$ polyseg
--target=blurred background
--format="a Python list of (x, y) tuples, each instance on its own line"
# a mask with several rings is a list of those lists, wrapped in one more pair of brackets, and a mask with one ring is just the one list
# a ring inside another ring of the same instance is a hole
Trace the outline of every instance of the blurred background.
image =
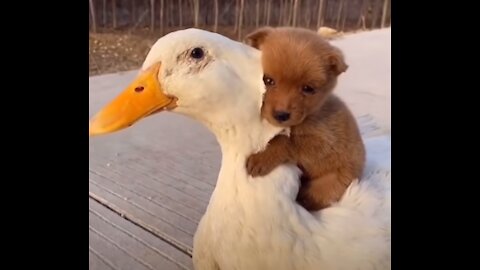
[(139, 68), (152, 45), (160, 37), (170, 32), (191, 27), (199, 28), (219, 33), (236, 40), (242, 40), (244, 36), (258, 27), (265, 26), (290, 26), (307, 28), (317, 31), (321, 29), (325, 35), (330, 35), (334, 36), (346, 33), (389, 27), (391, 19), (391, 0), (89, 0), (89, 25), (90, 33), (89, 38), (90, 76), (130, 70)]

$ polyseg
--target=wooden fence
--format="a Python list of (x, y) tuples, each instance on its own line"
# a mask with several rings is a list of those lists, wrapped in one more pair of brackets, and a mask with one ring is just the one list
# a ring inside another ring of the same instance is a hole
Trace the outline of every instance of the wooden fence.
[(89, 0), (90, 31), (95, 32), (106, 32), (114, 30), (126, 30), (133, 31), (147, 28), (153, 32), (166, 33), (172, 28), (197, 27), (217, 32), (219, 27), (230, 27), (240, 40), (244, 33), (243, 29), (267, 25), (274, 26), (293, 26), (317, 29), (322, 26), (334, 28), (340, 31), (362, 30), (386, 27), (390, 25), (391, 11), (391, 0), (253, 0)]

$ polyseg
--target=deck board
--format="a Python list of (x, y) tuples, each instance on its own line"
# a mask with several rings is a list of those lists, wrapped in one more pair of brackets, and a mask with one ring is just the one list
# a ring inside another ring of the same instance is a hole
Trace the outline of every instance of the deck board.
[(110, 183), (113, 185), (117, 185), (125, 190), (134, 194), (157, 205), (177, 214), (193, 222), (198, 223), (203, 213), (204, 209), (197, 204), (189, 197), (175, 190), (169, 192), (169, 190), (160, 184), (148, 178), (144, 178), (144, 181), (130, 181), (126, 178), (121, 177), (117, 177), (113, 180), (107, 176), (108, 174), (97, 168), (96, 170), (90, 172), (92, 178), (105, 183)]
[(104, 204), (126, 218), (133, 221), (162, 239), (170, 243), (187, 252), (191, 252), (193, 231), (190, 233), (177, 226), (177, 224), (173, 224), (164, 217), (160, 217), (151, 209), (151, 205), (140, 205), (129, 198), (130, 194), (122, 194), (110, 190), (104, 186), (99, 185), (92, 181), (90, 181), (90, 196)]
[(147, 231), (117, 214), (96, 201), (90, 198), (89, 203), (89, 236), (90, 244), (89, 251), (90, 269), (173, 269), (193, 269), (191, 258), (186, 254)]
[(98, 253), (98, 251), (97, 251), (91, 247), (89, 247), (89, 269), (100, 270), (114, 270), (116, 269), (103, 255)]

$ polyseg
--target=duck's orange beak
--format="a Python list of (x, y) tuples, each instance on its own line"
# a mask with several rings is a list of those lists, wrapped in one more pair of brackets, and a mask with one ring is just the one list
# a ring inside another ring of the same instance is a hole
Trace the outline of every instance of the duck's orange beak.
[(143, 118), (165, 109), (172, 109), (176, 107), (176, 98), (166, 95), (163, 91), (160, 83), (158, 80), (158, 72), (162, 63), (157, 63), (146, 70), (140, 73), (136, 79), (118, 96), (110, 103), (98, 112), (90, 121), (90, 125), (89, 132), (90, 136), (111, 133), (123, 129), (132, 125)]

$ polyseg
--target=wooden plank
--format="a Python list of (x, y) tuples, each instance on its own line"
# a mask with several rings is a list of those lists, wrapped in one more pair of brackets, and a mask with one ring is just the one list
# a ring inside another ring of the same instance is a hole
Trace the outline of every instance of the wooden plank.
[[(116, 187), (106, 187), (90, 179), (89, 184), (89, 193), (91, 197), (119, 213), (125, 217), (171, 244), (184, 251), (191, 254), (193, 242), (193, 235), (197, 225), (192, 223), (188, 224), (184, 224), (180, 218), (172, 215), (166, 215), (164, 211), (150, 202), (143, 201), (144, 204), (138, 204), (135, 200), (139, 198), (128, 192), (119, 193), (120, 190)], [(163, 216), (157, 215), (158, 212), (164, 212)]]
[[(155, 169), (158, 174), (174, 177), (175, 181), (169, 180), (174, 184), (186, 189), (187, 193), (193, 196), (209, 194), (215, 184), (221, 158), (219, 146), (212, 135), (201, 126), (189, 119), (172, 114), (166, 113), (163, 115), (153, 116), (152, 119), (145, 119), (134, 127), (109, 136), (92, 138), (90, 142), (90, 154), (93, 159), (102, 154), (104, 158), (123, 163), (127, 166), (132, 164), (151, 170)], [(173, 129), (177, 132), (164, 132)]]
[(99, 187), (105, 192), (112, 194), (121, 199), (124, 199), (125, 203), (133, 205), (137, 208), (149, 213), (154, 216), (172, 225), (180, 230), (192, 235), (196, 227), (197, 223), (191, 219), (181, 215), (174, 211), (170, 210), (155, 202), (144, 197), (144, 195), (138, 194), (127, 189), (107, 179), (103, 182), (97, 181), (100, 177), (94, 177), (99, 175), (97, 175), (90, 173), (90, 183)]
[(115, 267), (105, 258), (104, 258), (102, 254), (98, 253), (99, 252), (94, 249), (95, 248), (89, 247), (89, 270), (115, 270)]
[(90, 269), (129, 269), (133, 270), (140, 269), (193, 269), (192, 261), (190, 257), (169, 244), (156, 237), (149, 232), (118, 215), (90, 198), (89, 203), (90, 247)]
[(102, 234), (95, 229), (90, 226), (89, 229), (89, 245), (92, 247), (91, 250), (95, 250), (96, 252), (109, 260), (112, 264), (115, 269), (126, 269), (145, 270), (149, 270), (154, 269), (147, 265), (141, 264), (137, 259), (133, 257), (116, 243), (111, 239)]
[(109, 185), (117, 185), (136, 195), (152, 202), (153, 203), (158, 205), (195, 223), (198, 223), (205, 209), (206, 205), (197, 203), (190, 197), (184, 195), (175, 190), (169, 192), (168, 188), (163, 187), (160, 183), (154, 181), (147, 177), (143, 178), (139, 181), (139, 178), (128, 174), (120, 174), (116, 169), (114, 164), (112, 170), (107, 170), (99, 167), (95, 167), (95, 171), (91, 170), (90, 175), (95, 181)]
[[(110, 159), (104, 158), (102, 154), (98, 154), (90, 164), (91, 171), (105, 176), (115, 181), (123, 181), (127, 179), (136, 183), (141, 183), (159, 192), (167, 193), (172, 195), (173, 199), (178, 198), (178, 201), (189, 203), (189, 207), (194, 207), (200, 202), (206, 205), (213, 189), (211, 186), (209, 191), (204, 191), (189, 185), (188, 181), (194, 181), (186, 176), (183, 177), (173, 173), (173, 169), (162, 170), (163, 162), (157, 162), (157, 165), (152, 164), (142, 165), (143, 162), (147, 163), (148, 156), (136, 156), (136, 152), (132, 152), (123, 159)], [(204, 208), (200, 208), (199, 211), (203, 212)]]

